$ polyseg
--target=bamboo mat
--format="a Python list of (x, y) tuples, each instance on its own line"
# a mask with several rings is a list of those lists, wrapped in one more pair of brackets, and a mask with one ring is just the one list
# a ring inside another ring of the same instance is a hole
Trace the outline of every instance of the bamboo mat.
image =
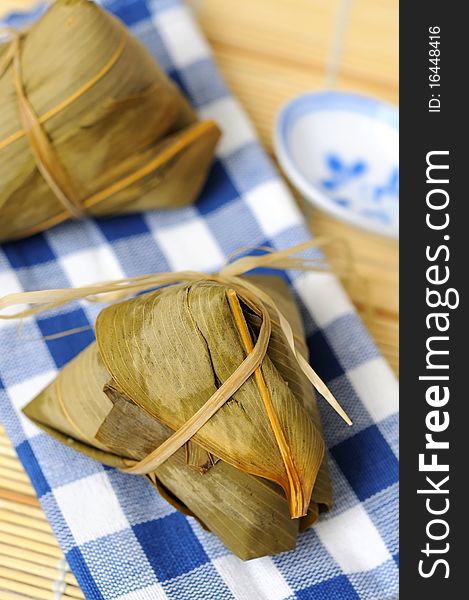
[(83, 595), (74, 576), (68, 566), (38, 502), (34, 490), (15, 453), (2, 427), (0, 425), (0, 600), (9, 600), (32, 599), (36, 600), (83, 599)]
[[(321, 89), (325, 84), (325, 75), (339, 4), (338, 0), (191, 0), (191, 4), (214, 51), (216, 59), (227, 81), (244, 106), (254, 123), (266, 148), (272, 153), (271, 136), (275, 116), (282, 104), (295, 95), (308, 90)], [(33, 489), (0, 425), (0, 600), (52, 600), (84, 597), (67, 565), (41, 510)], [(374, 338), (396, 373), (398, 368), (398, 243), (365, 233), (309, 208), (298, 198), (316, 234), (326, 234), (346, 239), (351, 247), (357, 272), (366, 279), (367, 286), (351, 285), (348, 290)], [(343, 46), (343, 61), (337, 84), (338, 89), (359, 91), (396, 103), (398, 96), (398, 0), (352, 0)], [(7, 11), (25, 9), (37, 0), (0, 0), (0, 16)]]

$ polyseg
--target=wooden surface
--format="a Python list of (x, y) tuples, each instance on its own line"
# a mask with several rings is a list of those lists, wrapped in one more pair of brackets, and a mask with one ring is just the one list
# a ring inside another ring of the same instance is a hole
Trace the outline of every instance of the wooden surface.
[[(325, 84), (325, 74), (339, 6), (338, 0), (191, 0), (191, 4), (214, 51), (215, 57), (227, 81), (252, 119), (266, 148), (271, 152), (271, 133), (276, 114), (282, 104), (295, 95), (304, 91), (321, 89)], [(63, 557), (39, 506), (33, 490), (3, 431), (0, 426), (0, 600), (37, 599), (53, 600), (58, 597), (52, 590), (61, 576), (59, 562)], [(380, 348), (396, 373), (398, 368), (398, 250), (396, 242), (377, 237), (341, 223), (307, 207), (299, 200), (315, 233), (331, 235), (347, 240), (352, 251), (356, 270), (366, 280), (366, 285), (350, 284), (348, 290)], [(360, 91), (396, 103), (398, 98), (398, 0), (353, 0), (343, 46), (343, 58), (337, 85), (338, 89)], [(84, 598), (72, 574), (65, 570), (63, 598)], [(0, 14), (33, 5), (36, 0), (0, 0)]]

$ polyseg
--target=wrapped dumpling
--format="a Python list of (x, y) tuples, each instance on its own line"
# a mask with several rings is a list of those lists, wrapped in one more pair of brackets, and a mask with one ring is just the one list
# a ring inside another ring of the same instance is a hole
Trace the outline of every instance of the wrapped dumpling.
[[(146, 476), (167, 500), (184, 513), (194, 516), (209, 530), (216, 534), (230, 550), (245, 560), (294, 548), (298, 531), (314, 522), (320, 512), (331, 507), (331, 492), (319, 416), (311, 384), (302, 371), (273, 309), (263, 312), (242, 285), (236, 289), (214, 276), (171, 285), (104, 308), (96, 321), (96, 341), (62, 369), (57, 378), (24, 409), (24, 413), (47, 432), (77, 450), (108, 465)], [(275, 276), (238, 278), (272, 298), (290, 324), (298, 352), (306, 359), (307, 352), (299, 314), (284, 282)], [(269, 344), (257, 368), (234, 385), (234, 392), (192, 430), (188, 425), (233, 382), (262, 337)]]
[(213, 121), (200, 121), (178, 88), (159, 67), (147, 51), (117, 19), (90, 0), (57, 0), (44, 15), (26, 32), (0, 44), (0, 242), (37, 233), (72, 217), (100, 216), (162, 208), (174, 208), (194, 202), (206, 178), (221, 131)]

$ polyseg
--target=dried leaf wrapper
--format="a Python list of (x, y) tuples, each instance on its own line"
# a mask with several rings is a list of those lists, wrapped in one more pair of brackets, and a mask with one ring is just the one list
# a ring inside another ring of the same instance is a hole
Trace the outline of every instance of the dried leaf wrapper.
[(180, 206), (190, 203), (196, 198), (205, 180), (220, 133), (214, 121), (198, 121), (194, 112), (175, 84), (170, 81), (143, 46), (117, 20), (94, 3), (87, 0), (57, 0), (43, 17), (21, 36), (12, 31), (12, 40), (0, 44), (0, 203), (0, 241), (28, 236), (71, 218), (86, 215), (98, 216)]
[[(25, 414), (55, 437), (97, 460), (124, 470), (144, 459), (182, 427), (232, 375), (250, 352), (246, 331), (253, 346), (258, 339), (263, 318), (247, 292), (213, 279), (201, 279), (169, 286), (110, 306), (101, 311), (96, 324), (96, 341), (65, 367), (54, 382), (25, 408)], [(298, 531), (314, 522), (320, 512), (331, 506), (331, 492), (319, 416), (311, 385), (301, 370), (280, 326), (275, 311), (270, 311), (270, 335), (266, 352), (259, 366), (236, 391), (197, 431), (186, 443), (146, 476), (167, 500), (187, 514), (193, 515), (208, 529), (218, 535), (228, 548), (245, 560), (294, 548)], [(281, 307), (291, 326), (300, 352), (306, 357), (306, 347), (297, 308), (283, 281), (275, 277), (247, 277), (245, 281), (268, 294)], [(241, 314), (233, 307), (236, 302)]]

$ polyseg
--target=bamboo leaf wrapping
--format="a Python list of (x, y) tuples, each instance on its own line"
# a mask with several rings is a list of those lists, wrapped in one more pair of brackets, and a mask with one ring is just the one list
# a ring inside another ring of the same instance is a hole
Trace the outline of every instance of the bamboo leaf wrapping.
[[(124, 469), (131, 460), (141, 460), (167, 439), (196, 412), (245, 358), (246, 353), (237, 323), (230, 306), (227, 285), (210, 279), (172, 285), (104, 308), (99, 315), (96, 325), (96, 341), (62, 369), (56, 379), (24, 409), (25, 414), (48, 432), (77, 450), (112, 466)], [(193, 515), (208, 529), (218, 535), (228, 548), (245, 560), (294, 548), (298, 530), (309, 526), (321, 511), (331, 507), (331, 492), (319, 417), (311, 386), (299, 368), (279, 325), (272, 314), (272, 334), (261, 369), (274, 411), (284, 435), (301, 486), (303, 503), (298, 513), (292, 515), (291, 483), (254, 374), (238, 390), (187, 443), (147, 477), (167, 500), (187, 514)], [(302, 353), (306, 354), (300, 319), (294, 302), (282, 280), (275, 277), (247, 277), (271, 296), (290, 322)], [(240, 299), (243, 317), (254, 341), (259, 330), (261, 317)]]
[[(26, 236), (59, 223), (71, 216), (41, 173), (32, 148), (36, 145), (47, 166), (57, 164), (56, 182), (69, 181), (84, 213), (95, 216), (185, 205), (194, 200), (205, 180), (220, 133), (213, 121), (200, 122), (180, 91), (166, 76), (143, 46), (116, 19), (90, 0), (57, 0), (43, 17), (20, 38), (18, 60), (21, 71), (21, 86), (42, 133), (35, 136), (36, 144), (28, 140), (17, 93), (18, 79), (14, 60), (9, 61), (0, 71), (0, 241)], [(11, 49), (11, 42), (0, 43), (0, 66)]]

